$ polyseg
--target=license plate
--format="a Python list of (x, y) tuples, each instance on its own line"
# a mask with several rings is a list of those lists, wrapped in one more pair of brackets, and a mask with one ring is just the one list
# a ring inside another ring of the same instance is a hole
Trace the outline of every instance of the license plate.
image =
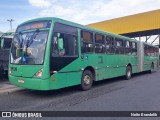
[(20, 83), (24, 83), (24, 80), (20, 79), (17, 81)]

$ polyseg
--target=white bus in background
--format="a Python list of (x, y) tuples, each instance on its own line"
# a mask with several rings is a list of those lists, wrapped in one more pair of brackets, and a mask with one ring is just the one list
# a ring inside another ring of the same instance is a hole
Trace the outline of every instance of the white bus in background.
[(9, 56), (10, 49), (13, 37), (14, 37), (15, 30), (9, 30), (11, 31), (7, 31), (7, 32), (2, 34), (0, 37), (0, 79), (3, 75), (7, 75), (8, 74), (8, 70)]

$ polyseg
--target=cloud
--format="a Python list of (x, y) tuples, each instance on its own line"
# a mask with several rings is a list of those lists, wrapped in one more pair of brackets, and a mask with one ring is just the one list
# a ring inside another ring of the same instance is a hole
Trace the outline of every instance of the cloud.
[(40, 7), (44, 7), (42, 8), (47, 7), (51, 6), (51, 1), (49, 0), (28, 0), (29, 4), (33, 5), (31, 6)]
[(133, 1), (127, 0), (102, 0), (84, 0), (86, 1), (80, 0), (82, 1), (78, 0), (29, 0), (29, 3), (33, 6), (42, 8), (39, 14), (39, 15), (43, 17), (50, 16), (58, 17), (72, 21), (83, 24), (86, 24), (114, 18), (130, 15), (148, 11), (152, 10), (159, 9), (160, 1), (160, 0), (154, 1), (156, 0), (131, 0)]

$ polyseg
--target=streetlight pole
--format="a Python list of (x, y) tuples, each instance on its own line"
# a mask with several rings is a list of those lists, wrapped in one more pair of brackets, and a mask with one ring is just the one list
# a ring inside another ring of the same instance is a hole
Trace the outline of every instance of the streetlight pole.
[(15, 20), (11, 19), (10, 20), (6, 20), (10, 22), (10, 28), (12, 31), (12, 22)]

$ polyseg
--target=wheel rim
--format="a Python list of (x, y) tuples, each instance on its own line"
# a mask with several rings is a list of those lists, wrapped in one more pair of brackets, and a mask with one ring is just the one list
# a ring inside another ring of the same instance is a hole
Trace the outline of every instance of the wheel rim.
[(127, 77), (130, 78), (131, 76), (131, 71), (129, 67), (127, 70)]
[(89, 75), (85, 75), (84, 78), (84, 83), (85, 85), (89, 85), (91, 81), (91, 79)]
[(128, 78), (132, 77), (131, 76), (131, 74), (130, 69), (127, 74)]

